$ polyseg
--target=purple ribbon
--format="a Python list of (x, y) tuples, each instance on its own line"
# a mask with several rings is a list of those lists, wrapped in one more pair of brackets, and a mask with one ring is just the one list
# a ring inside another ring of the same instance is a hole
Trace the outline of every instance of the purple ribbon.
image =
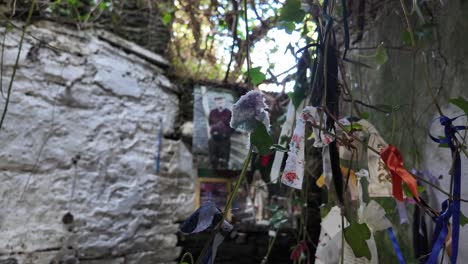
[[(445, 138), (440, 139), (433, 136), (429, 133), (429, 137), (434, 141), (438, 143), (445, 143), (449, 145), (454, 162), (453, 171), (453, 200), (443, 202), (443, 209), (445, 204), (445, 211), (450, 212), (450, 214), (441, 220), (440, 216), (435, 219), (436, 223), (436, 231), (439, 231), (439, 237), (434, 243), (432, 253), (427, 263), (430, 264), (435, 263), (439, 252), (443, 245), (438, 245), (439, 241), (443, 244), (444, 239), (439, 238), (444, 232), (443, 226), (437, 230), (438, 220), (448, 222), (444, 225), (447, 226), (451, 214), (452, 218), (452, 248), (451, 263), (456, 264), (458, 253), (460, 226), (460, 207), (461, 185), (461, 163), (460, 154), (454, 143), (455, 134), (459, 131), (467, 129), (466, 126), (454, 126), (452, 122), (461, 116), (458, 116), (451, 119), (445, 116), (442, 116), (438, 118), (442, 126), (444, 126), (444, 130)], [(432, 258), (432, 254), (436, 254), (435, 258)], [(446, 233), (444, 237), (445, 240)]]
[(403, 224), (408, 223), (408, 216), (405, 204), (404, 202), (399, 202), (401, 201), (396, 200), (398, 212), (399, 212), (400, 220), (400, 224)]
[(392, 227), (389, 227), (387, 230), (389, 235), (397, 257), (400, 264), (405, 264), (405, 262), (400, 248), (399, 247), (398, 243), (394, 234)]

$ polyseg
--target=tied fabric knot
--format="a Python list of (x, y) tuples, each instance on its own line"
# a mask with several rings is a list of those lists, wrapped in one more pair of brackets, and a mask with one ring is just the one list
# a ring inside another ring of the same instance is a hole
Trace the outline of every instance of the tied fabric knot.
[(448, 199), (442, 203), (442, 213), (438, 216), (432, 218), (436, 224), (434, 234), (433, 247), (429, 258), (425, 264), (433, 264), (437, 263), (440, 250), (441, 250), (444, 245), (446, 238), (449, 233), (449, 220), (453, 213), (453, 204)]
[(416, 201), (419, 201), (419, 195), (417, 189), (417, 182), (415, 178), (404, 168), (403, 163), (403, 158), (401, 154), (397, 148), (393, 145), (389, 144), (386, 148), (381, 151), (380, 156), (386, 165), (390, 172), (392, 177), (392, 193), (395, 198), (399, 201), (403, 201), (403, 193), (402, 184), (404, 181), (408, 188), (413, 195)]
[[(459, 150), (457, 148), (454, 143), (456, 133), (462, 130), (466, 130), (467, 126), (459, 126), (453, 125), (453, 121), (462, 116), (462, 115), (452, 118), (443, 115), (437, 118), (444, 129), (445, 138), (436, 138), (429, 133), (429, 137), (434, 141), (440, 144), (443, 143), (447, 143), (451, 151), (452, 158), (454, 159), (453, 166), (453, 201), (444, 201), (442, 205), (443, 210), (446, 214), (444, 219), (448, 222), (448, 218), (452, 217), (452, 247), (450, 259), (453, 264), (457, 262), (460, 227), (460, 214), (461, 178), (461, 162)], [(445, 226), (439, 227), (439, 236), (437, 241), (434, 241), (432, 252), (437, 252), (433, 260), (432, 258), (432, 254), (427, 263), (435, 263), (439, 252), (442, 246), (437, 243), (443, 244), (443, 240), (448, 232), (448, 228), (446, 224)], [(441, 221), (439, 217), (435, 219), (436, 223), (436, 233), (438, 230), (438, 225), (437, 220)], [(447, 233), (442, 237), (443, 232)], [(438, 241), (442, 239), (442, 243)]]

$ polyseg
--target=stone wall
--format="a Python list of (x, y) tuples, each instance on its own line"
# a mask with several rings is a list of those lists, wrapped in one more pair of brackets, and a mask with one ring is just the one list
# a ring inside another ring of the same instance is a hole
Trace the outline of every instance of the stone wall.
[[(157, 5), (158, 1), (154, 3), (150, 1), (132, 0), (127, 0), (122, 3), (122, 10), (119, 15), (118, 21), (110, 24), (109, 27), (113, 32), (126, 39), (134, 42), (156, 53), (165, 54), (167, 51), (170, 40), (170, 31), (168, 26), (163, 23), (160, 12)], [(165, 2), (160, 0), (159, 0), (159, 2)]]
[[(172, 134), (178, 113), (178, 90), (165, 76), (164, 69), (169, 64), (159, 56), (106, 32), (100, 31), (77, 32), (57, 24), (39, 22), (28, 28), (19, 60), (18, 68), (5, 121), (0, 133), (0, 263), (85, 263), (90, 264), (113, 263), (174, 263), (181, 250), (176, 247), (178, 226), (174, 222), (193, 210), (194, 177), (191, 154), (181, 141), (162, 138), (161, 171), (155, 174), (155, 162), (161, 128), (164, 134)], [(17, 53), (21, 33), (17, 30), (7, 31), (3, 61), (3, 95), (6, 91)], [(5, 98), (0, 96), (0, 110), (5, 106)], [(6, 34), (3, 28), (0, 39)]]

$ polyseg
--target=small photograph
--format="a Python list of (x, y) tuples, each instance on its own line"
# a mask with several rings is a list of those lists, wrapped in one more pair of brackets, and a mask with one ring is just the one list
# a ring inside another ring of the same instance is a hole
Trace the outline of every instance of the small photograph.
[(218, 208), (223, 211), (227, 202), (228, 197), (230, 192), (230, 180), (221, 178), (198, 178), (197, 182), (196, 191), (197, 191), (196, 196), (196, 206), (198, 207), (203, 204), (210, 201), (215, 203)]
[(237, 132), (229, 126), (232, 114), (232, 106), (238, 98), (237, 94), (231, 90), (211, 87), (200, 86), (195, 88), (194, 93), (194, 130), (192, 150), (195, 157), (198, 168), (208, 168), (216, 170), (235, 170), (241, 168), (243, 160), (247, 152), (247, 144), (248, 140), (247, 135)]

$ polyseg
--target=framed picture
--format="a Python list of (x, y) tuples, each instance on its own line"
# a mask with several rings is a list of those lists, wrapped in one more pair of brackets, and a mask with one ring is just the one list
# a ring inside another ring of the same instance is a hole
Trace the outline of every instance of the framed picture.
[[(196, 195), (195, 200), (197, 209), (201, 204), (212, 200), (220, 210), (224, 211), (229, 195), (231, 191), (231, 182), (229, 179), (219, 178), (198, 178), (196, 185)], [(232, 218), (231, 217), (231, 213), (228, 214), (228, 219)]]
[(236, 131), (230, 127), (230, 121), (232, 114), (232, 106), (238, 98), (237, 93), (230, 90), (217, 87), (197, 86), (194, 90), (194, 105), (193, 136), (192, 149), (197, 167), (218, 170), (240, 170), (248, 150), (247, 146), (248, 140), (247, 134)]

